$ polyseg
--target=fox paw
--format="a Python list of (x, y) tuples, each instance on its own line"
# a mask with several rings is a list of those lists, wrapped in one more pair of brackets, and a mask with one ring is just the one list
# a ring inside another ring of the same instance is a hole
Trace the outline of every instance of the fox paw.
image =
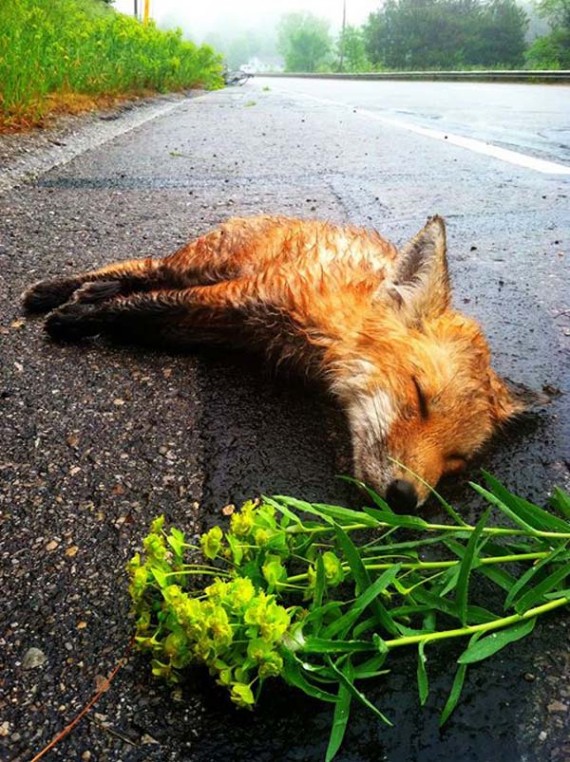
[(43, 280), (35, 284), (22, 294), (22, 298), (23, 306), (26, 311), (38, 313), (47, 312), (67, 302), (79, 284), (77, 280), (72, 278), (56, 278), (58, 279)]
[(53, 311), (47, 317), (45, 323), (45, 329), (51, 338), (57, 341), (77, 341), (89, 336), (97, 335), (101, 330), (101, 323), (97, 318), (97, 308), (91, 304), (72, 301)]
[(101, 281), (95, 281), (86, 283), (74, 292), (73, 297), (73, 302), (78, 302), (84, 304), (94, 304), (109, 300), (120, 294), (122, 286), (120, 281), (116, 280), (106, 280)]

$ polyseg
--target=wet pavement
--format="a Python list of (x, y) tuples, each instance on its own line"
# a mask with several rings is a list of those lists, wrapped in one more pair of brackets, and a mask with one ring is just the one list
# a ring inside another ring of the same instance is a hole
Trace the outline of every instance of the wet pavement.
[[(22, 320), (18, 294), (32, 281), (137, 255), (164, 254), (228, 216), (267, 212), (372, 225), (399, 244), (416, 232), (431, 213), (447, 219), (455, 304), (484, 323), (500, 372), (533, 387), (561, 390), (550, 406), (503, 435), (481, 462), (515, 491), (543, 504), (552, 485), (570, 487), (570, 312), (568, 278), (570, 215), (568, 178), (540, 174), (375, 122), (351, 110), (304, 99), (263, 81), (193, 99), (76, 156), (72, 160), (0, 195), (1, 325), (2, 354), (0, 467), (2, 480), (0, 740), (4, 759), (28, 761), (88, 703), (101, 679), (124, 657), (131, 632), (124, 566), (154, 516), (160, 513), (192, 534), (219, 516), (222, 505), (264, 491), (330, 501), (359, 502), (334, 475), (347, 471), (347, 440), (342, 420), (328, 402), (292, 378), (275, 378), (254, 359), (232, 354), (177, 355), (104, 345), (54, 346), (44, 338), (40, 320)], [(452, 648), (430, 659), (432, 692), (424, 710), (417, 705), (414, 659), (397, 658), (392, 673), (370, 695), (396, 725), (390, 730), (357, 711), (338, 759), (342, 762), (463, 760), (515, 762), (570, 759), (570, 617), (563, 612), (539, 624), (532, 635), (470, 671), (460, 707), (441, 733), (436, 720), (451, 684)], [(199, 672), (179, 691), (155, 684), (144, 659), (131, 657), (91, 713), (52, 751), (47, 759), (122, 762), (185, 760), (196, 762), (324, 759), (330, 713), (285, 689), (269, 688), (264, 705), (254, 714), (236, 712)], [(445, 486), (446, 494), (471, 518), (481, 506), (462, 482)], [(83, 130), (98, 129), (91, 118)]]

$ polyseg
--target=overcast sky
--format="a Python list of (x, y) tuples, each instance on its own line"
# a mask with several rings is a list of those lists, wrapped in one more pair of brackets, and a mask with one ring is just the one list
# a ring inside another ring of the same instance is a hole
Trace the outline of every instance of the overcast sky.
[[(227, 29), (229, 23), (241, 29), (265, 25), (282, 14), (291, 11), (307, 10), (319, 16), (329, 19), (333, 28), (339, 28), (342, 20), (343, 0), (213, 0), (197, 2), (193, 0), (151, 0), (151, 16), (159, 23), (163, 21), (179, 24), (188, 35), (198, 39), (214, 31), (220, 27)], [(358, 25), (365, 21), (369, 13), (378, 8), (381, 4), (380, 0), (347, 0), (347, 23)], [(132, 13), (134, 6), (134, 0), (115, 0), (115, 8), (123, 12)], [(143, 6), (143, 0), (138, 0), (139, 8)]]

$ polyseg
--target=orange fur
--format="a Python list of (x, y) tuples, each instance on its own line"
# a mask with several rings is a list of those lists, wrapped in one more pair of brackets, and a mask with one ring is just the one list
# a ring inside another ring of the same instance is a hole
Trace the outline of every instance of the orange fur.
[(321, 379), (346, 412), (353, 441), (355, 474), (382, 493), (396, 508), (409, 509), (421, 504), (442, 475), (456, 472), (486, 442), (501, 423), (524, 408), (490, 367), (490, 352), (477, 322), (451, 309), (444, 222), (436, 216), (401, 251), (374, 231), (319, 222), (267, 216), (230, 220), (163, 259), (148, 258), (110, 266), (69, 278), (39, 282), (23, 296), (28, 310), (44, 311), (57, 307), (47, 318), (46, 328), (54, 338), (67, 339), (102, 333), (126, 339), (186, 345), (202, 342), (226, 343), (264, 351), (274, 363), (291, 362), (308, 374)]

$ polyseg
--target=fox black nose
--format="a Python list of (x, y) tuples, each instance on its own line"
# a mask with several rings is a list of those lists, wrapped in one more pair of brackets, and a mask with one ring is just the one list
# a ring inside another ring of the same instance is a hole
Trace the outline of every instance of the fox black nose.
[(403, 479), (396, 479), (389, 484), (386, 491), (386, 500), (388, 504), (394, 511), (404, 513), (412, 511), (417, 507), (418, 499), (417, 493), (412, 483)]

